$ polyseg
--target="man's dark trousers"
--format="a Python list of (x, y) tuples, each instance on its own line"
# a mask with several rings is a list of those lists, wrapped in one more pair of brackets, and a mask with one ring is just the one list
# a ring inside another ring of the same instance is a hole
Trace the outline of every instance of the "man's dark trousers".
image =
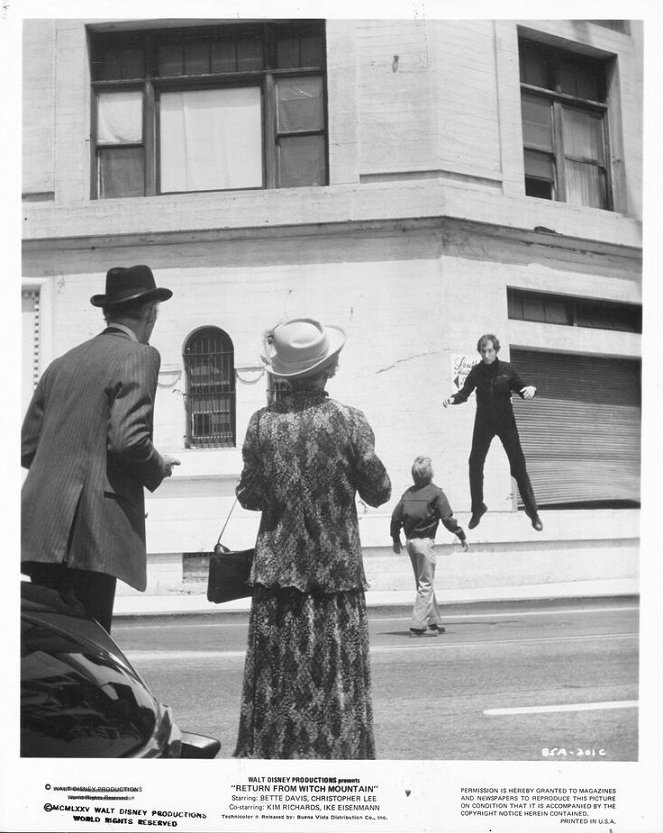
[(469, 473), (471, 497), (471, 509), (473, 513), (481, 513), (483, 509), (483, 497), (484, 463), (492, 440), (495, 436), (499, 436), (509, 461), (511, 474), (515, 479), (528, 516), (532, 517), (539, 513), (527, 469), (525, 459), (521, 446), (515, 418), (508, 419), (501, 422), (483, 419), (477, 415), (475, 420), (471, 451), (469, 459)]

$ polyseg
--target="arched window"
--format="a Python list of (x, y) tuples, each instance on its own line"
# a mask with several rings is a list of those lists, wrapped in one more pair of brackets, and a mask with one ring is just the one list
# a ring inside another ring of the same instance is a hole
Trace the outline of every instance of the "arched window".
[(184, 364), (186, 379), (186, 395), (187, 427), (185, 441), (187, 447), (231, 447), (236, 445), (236, 419), (234, 353), (232, 341), (225, 332), (215, 327), (206, 327), (195, 332), (187, 341), (184, 348)]

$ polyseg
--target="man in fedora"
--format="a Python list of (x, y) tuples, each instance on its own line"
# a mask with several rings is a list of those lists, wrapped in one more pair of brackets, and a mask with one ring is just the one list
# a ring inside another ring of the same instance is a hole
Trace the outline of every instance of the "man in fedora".
[(73, 599), (110, 631), (117, 578), (142, 591), (146, 586), (146, 553), (144, 488), (154, 491), (180, 461), (158, 453), (152, 442), (153, 412), (160, 362), (159, 352), (148, 343), (156, 321), (159, 303), (172, 297), (172, 290), (157, 287), (151, 269), (144, 265), (111, 268), (107, 273), (105, 294), (92, 296), (91, 304), (102, 309), (107, 326), (104, 331), (54, 360), (42, 375), (26, 414), (22, 429), (21, 463), (28, 471), (22, 490), (22, 571), (35, 582), (56, 590)]

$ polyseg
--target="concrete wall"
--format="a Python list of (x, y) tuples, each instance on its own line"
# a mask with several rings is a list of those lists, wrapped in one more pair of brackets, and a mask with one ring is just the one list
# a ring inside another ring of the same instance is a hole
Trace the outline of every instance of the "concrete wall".
[(55, 86), (56, 82), (55, 59), (55, 37), (56, 25), (54, 20), (29, 20), (24, 23), (22, 61), (23, 87), (23, 121), (22, 130), (24, 158), (22, 191), (25, 197), (31, 198), (52, 199), (55, 191), (54, 180), (55, 174), (54, 153), (55, 131)]

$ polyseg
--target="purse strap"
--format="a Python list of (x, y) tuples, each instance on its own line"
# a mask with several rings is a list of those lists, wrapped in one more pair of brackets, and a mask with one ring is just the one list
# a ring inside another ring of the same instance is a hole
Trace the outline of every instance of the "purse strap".
[(231, 507), (225, 522), (218, 537), (216, 546), (218, 546), (220, 542), (224, 532), (238, 499), (236, 497)]

